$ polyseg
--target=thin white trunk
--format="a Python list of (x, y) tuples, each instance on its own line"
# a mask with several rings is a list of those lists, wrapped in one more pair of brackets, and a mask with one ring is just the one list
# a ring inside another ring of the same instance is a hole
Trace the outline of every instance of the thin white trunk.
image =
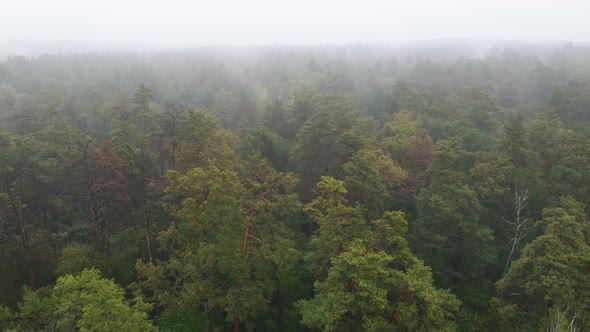
[(528, 224), (528, 218), (524, 218), (522, 215), (523, 210), (525, 209), (528, 204), (528, 189), (521, 195), (516, 187), (513, 195), (514, 201), (514, 210), (515, 214), (514, 219), (510, 221), (504, 218), (501, 219), (512, 226), (512, 232), (510, 241), (511, 245), (511, 249), (506, 262), (503, 274), (507, 272), (511, 262), (512, 261), (522, 239), (525, 237)]

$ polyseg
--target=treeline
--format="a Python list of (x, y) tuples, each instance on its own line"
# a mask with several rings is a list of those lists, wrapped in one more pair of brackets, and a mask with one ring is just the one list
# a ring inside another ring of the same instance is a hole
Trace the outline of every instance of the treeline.
[(34, 58), (11, 57), (0, 64), (0, 330), (195, 331), (275, 331), (479, 331), (584, 330), (590, 328), (590, 248), (588, 216), (590, 197), (590, 48), (568, 45), (548, 48), (497, 48), (484, 58), (465, 58), (435, 49), (414, 51), (364, 47), (288, 48), (149, 54), (43, 56)]

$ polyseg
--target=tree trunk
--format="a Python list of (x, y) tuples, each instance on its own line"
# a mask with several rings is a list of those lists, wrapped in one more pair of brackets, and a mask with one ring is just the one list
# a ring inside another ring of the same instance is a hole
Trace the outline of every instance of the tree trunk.
[(145, 158), (143, 145), (142, 143), (141, 152), (141, 163), (140, 167), (141, 183), (142, 207), (142, 212), (144, 232), (145, 233), (147, 250), (148, 258), (150, 264), (153, 264), (153, 254), (152, 250), (151, 237), (149, 229), (149, 220), (147, 212), (147, 205), (145, 173)]
[(514, 197), (514, 208), (515, 216), (513, 221), (509, 221), (503, 218), (503, 221), (507, 223), (512, 226), (511, 243), (512, 243), (510, 252), (509, 252), (503, 273), (506, 274), (508, 270), (513, 257), (518, 249), (521, 240), (524, 238), (527, 226), (528, 219), (522, 217), (522, 213), (528, 204), (528, 188), (522, 196), (518, 192), (518, 188), (515, 188)]
[(274, 295), (273, 303), (277, 310), (277, 331), (283, 331), (284, 319), (284, 313), (282, 299), (281, 289), (280, 285), (279, 270), (275, 264), (274, 269), (274, 277), (276, 288)]
[[(248, 242), (250, 229), (251, 227), (251, 223), (249, 220), (245, 228), (244, 237), (242, 245), (241, 252), (244, 258), (246, 255)], [(240, 316), (239, 297), (238, 299), (238, 308), (234, 317), (234, 332), (239, 332), (240, 328)], [(238, 297), (240, 296), (240, 292), (242, 284), (241, 279), (241, 271), (239, 276), (238, 274), (238, 278), (237, 282), (236, 287), (238, 291)]]
[(146, 240), (147, 250), (149, 263), (153, 265), (153, 256), (152, 249), (151, 238), (149, 230), (149, 222), (146, 210), (145, 202), (144, 201), (143, 212), (143, 223)]
[(17, 228), (19, 232), (20, 244), (21, 249), (25, 255), (25, 261), (26, 267), (29, 277), (30, 286), (35, 289), (37, 285), (36, 278), (34, 271), (32, 257), (30, 250), (30, 245), (27, 231), (24, 219), (21, 208), (20, 201), (18, 203), (11, 192), (10, 194), (11, 198), (11, 203), (17, 222)]

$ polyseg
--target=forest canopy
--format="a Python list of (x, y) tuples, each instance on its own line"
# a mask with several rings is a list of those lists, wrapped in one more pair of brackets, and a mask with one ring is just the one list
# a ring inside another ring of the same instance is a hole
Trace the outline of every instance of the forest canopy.
[(0, 62), (0, 329), (10, 331), (153, 331), (581, 331), (590, 329), (590, 227), (590, 46), (563, 43), (543, 44), (503, 43), (480, 53), (475, 45), (389, 47), (374, 45), (304, 47), (210, 48), (164, 52), (10, 56)]

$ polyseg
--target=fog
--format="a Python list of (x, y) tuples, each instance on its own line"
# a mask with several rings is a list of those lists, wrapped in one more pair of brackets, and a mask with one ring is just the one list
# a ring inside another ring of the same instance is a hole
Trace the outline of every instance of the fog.
[(587, 42), (590, 30), (590, 2), (579, 0), (506, 0), (484, 1), (462, 0), (439, 1), (431, 0), (389, 0), (361, 1), (315, 0), (283, 1), (261, 0), (239, 1), (226, 0), (206, 1), (182, 0), (159, 1), (151, 0), (103, 0), (99, 1), (79, 0), (3, 0), (0, 18), (0, 45), (6, 53), (10, 47), (17, 53), (31, 49), (24, 46), (34, 44), (40, 49), (66, 45), (89, 49), (182, 48), (204, 46), (285, 45), (307, 45), (357, 43), (386, 43), (423, 40), (457, 39), (500, 40)]

